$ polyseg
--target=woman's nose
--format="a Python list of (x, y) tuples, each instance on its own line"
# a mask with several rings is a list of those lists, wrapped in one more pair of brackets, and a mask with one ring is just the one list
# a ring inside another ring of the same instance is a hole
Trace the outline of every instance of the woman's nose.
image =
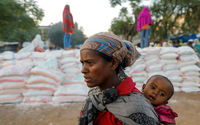
[(85, 74), (86, 72), (87, 74), (88, 70), (87, 66), (83, 64), (82, 66), (81, 73)]

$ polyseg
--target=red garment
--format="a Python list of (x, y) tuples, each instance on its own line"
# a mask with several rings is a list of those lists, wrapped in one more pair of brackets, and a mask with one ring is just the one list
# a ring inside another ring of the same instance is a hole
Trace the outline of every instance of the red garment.
[(140, 13), (138, 18), (137, 21), (137, 31), (140, 32), (142, 26), (144, 26), (146, 24), (152, 25), (151, 13), (150, 12), (148, 7), (144, 7)]
[[(108, 112), (99, 112), (99, 113), (96, 119), (95, 120), (94, 125), (122, 125), (122, 124), (119, 120), (118, 121), (112, 113)], [(135, 92), (136, 93), (141, 92), (134, 86), (136, 85), (132, 80), (130, 77), (128, 77), (117, 86), (118, 94), (119, 95), (127, 95), (131, 93), (131, 92)]]
[(73, 17), (70, 11), (69, 6), (70, 5), (66, 5), (63, 12), (63, 28), (64, 32), (66, 32), (68, 34), (72, 34), (74, 31), (74, 26)]
[(173, 111), (170, 107), (171, 106), (164, 105), (160, 105), (153, 108), (156, 110), (156, 111), (158, 115), (160, 122), (163, 123), (175, 124), (175, 117), (178, 117), (178, 114)]

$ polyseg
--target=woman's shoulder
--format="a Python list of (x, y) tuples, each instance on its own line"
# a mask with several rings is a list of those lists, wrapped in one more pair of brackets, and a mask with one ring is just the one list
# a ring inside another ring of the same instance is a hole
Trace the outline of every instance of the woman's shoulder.
[(116, 101), (112, 103), (107, 105), (107, 108), (110, 109), (111, 112), (115, 112), (114, 114), (119, 112), (120, 111), (121, 111), (128, 116), (132, 114), (132, 113), (136, 113), (139, 112), (145, 114), (149, 115), (147, 116), (151, 116), (153, 117), (154, 115), (155, 120), (157, 116), (155, 110), (154, 112), (154, 108), (146, 98), (140, 93), (136, 93), (132, 92), (131, 94), (127, 95), (119, 96)]
[(140, 93), (135, 93), (133, 92), (128, 95), (123, 95), (118, 97), (117, 100), (112, 103), (106, 105), (106, 107), (108, 110), (110, 112), (115, 115), (117, 119), (121, 120), (125, 119), (123, 118), (125, 117), (129, 119), (132, 119), (132, 122), (140, 123), (148, 123), (150, 122), (155, 125), (158, 123), (158, 118), (157, 114), (154, 109), (153, 107), (145, 97)]

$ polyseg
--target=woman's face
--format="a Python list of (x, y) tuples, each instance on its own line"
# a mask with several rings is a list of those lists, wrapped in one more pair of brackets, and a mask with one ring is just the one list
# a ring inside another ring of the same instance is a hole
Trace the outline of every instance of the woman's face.
[(152, 78), (151, 78), (147, 84), (143, 86), (143, 92), (145, 97), (150, 101), (152, 105), (157, 106), (155, 105), (167, 104), (169, 96), (170, 97), (172, 93), (172, 87), (168, 81), (161, 77), (154, 77)]
[(112, 62), (109, 62), (104, 59), (96, 53), (94, 51), (90, 50), (82, 50), (80, 53), (80, 61), (82, 64), (82, 69), (81, 71), (83, 74), (88, 87), (92, 87), (99, 86), (101, 88), (105, 88), (108, 84), (110, 79), (111, 79), (114, 72), (112, 68)]

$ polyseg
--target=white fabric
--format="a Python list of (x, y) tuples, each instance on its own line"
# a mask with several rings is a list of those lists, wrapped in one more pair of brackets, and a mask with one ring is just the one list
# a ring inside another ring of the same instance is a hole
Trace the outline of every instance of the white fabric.
[(19, 53), (28, 52), (33, 52), (36, 47), (44, 48), (42, 47), (44, 47), (44, 43), (41, 39), (41, 37), (38, 33), (32, 41), (31, 44), (30, 44), (24, 48), (22, 48), (19, 52)]

